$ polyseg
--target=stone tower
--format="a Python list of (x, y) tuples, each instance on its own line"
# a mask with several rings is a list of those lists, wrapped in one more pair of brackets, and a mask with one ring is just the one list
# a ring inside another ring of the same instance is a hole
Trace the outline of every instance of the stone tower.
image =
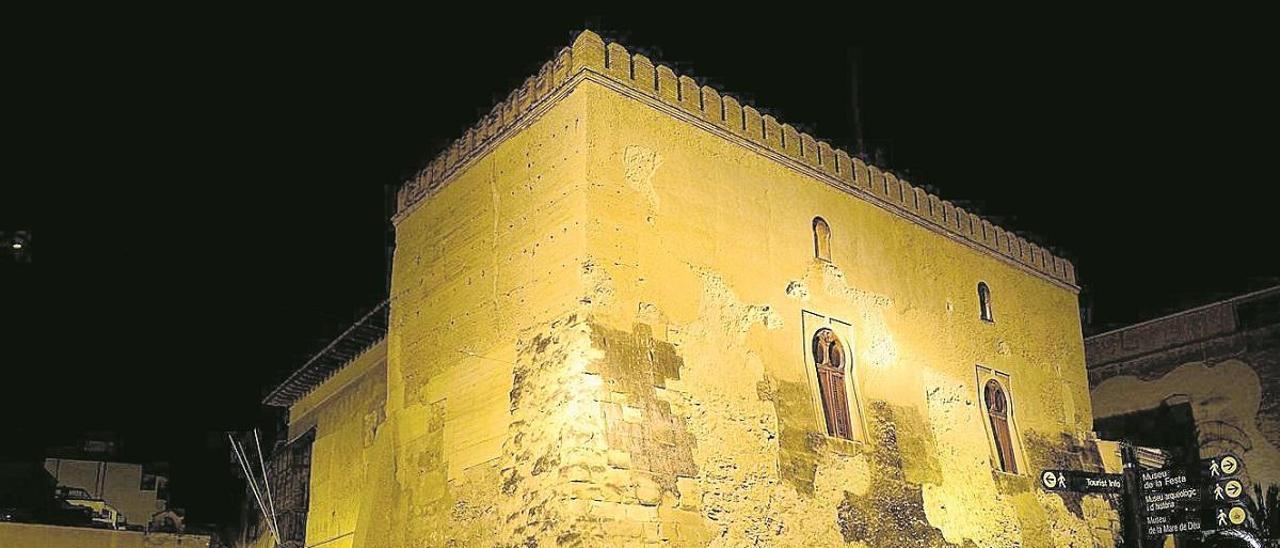
[(1047, 493), (1037, 488), (1036, 471), (1045, 467), (1102, 471), (1114, 459), (1094, 441), (1073, 266), (1046, 250), (732, 98), (586, 31), (404, 187), (399, 197), (385, 364), (385, 409), (378, 414), (354, 405), (349, 420), (368, 434), (360, 452), (316, 448), (312, 475), (348, 473), (349, 467), (323, 464), (329, 454), (353, 455), (365, 479), (327, 500), (312, 496), (311, 518), (342, 505), (355, 529), (341, 541), (352, 546), (753, 545), (979, 546), (1111, 546), (1117, 525), (1111, 502), (1101, 496)]

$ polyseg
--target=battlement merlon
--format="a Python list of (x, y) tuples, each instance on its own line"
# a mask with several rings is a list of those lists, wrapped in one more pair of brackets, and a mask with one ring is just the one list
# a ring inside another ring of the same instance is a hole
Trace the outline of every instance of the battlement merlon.
[(581, 79), (589, 78), (651, 102), (668, 112), (751, 148), (780, 162), (960, 242), (1014, 264), (1073, 291), (1078, 291), (1074, 265), (1025, 239), (862, 160), (821, 141), (708, 86), (698, 86), (693, 78), (676, 74), (669, 66), (655, 65), (643, 54), (631, 54), (617, 42), (606, 45), (599, 35), (586, 30), (531, 77), (402, 186), (397, 196), (397, 210), (392, 222), (398, 222), (420, 201), (447, 182), (454, 173), (529, 122), (553, 98), (561, 95)]

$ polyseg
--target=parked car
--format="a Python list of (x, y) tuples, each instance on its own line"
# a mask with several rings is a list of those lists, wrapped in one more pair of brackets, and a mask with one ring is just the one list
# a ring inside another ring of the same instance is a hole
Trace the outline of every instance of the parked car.
[(114, 529), (124, 529), (126, 525), (125, 516), (112, 506), (103, 500), (92, 496), (82, 488), (64, 487), (59, 486), (57, 490), (57, 498), (71, 505), (86, 508), (91, 512), (92, 525), (96, 527)]

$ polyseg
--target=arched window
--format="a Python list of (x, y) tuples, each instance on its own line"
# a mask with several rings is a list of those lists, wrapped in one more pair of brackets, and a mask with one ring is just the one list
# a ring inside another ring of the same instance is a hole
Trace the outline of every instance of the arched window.
[(849, 401), (846, 390), (846, 354), (843, 346), (834, 332), (827, 327), (816, 331), (812, 341), (813, 358), (816, 365), (824, 416), (828, 433), (833, 436), (851, 440), (853, 435), (849, 409)]
[(993, 318), (991, 304), (991, 294), (988, 285), (984, 282), (979, 282), (977, 288), (980, 310), (980, 318), (985, 321), (994, 322)]
[(815, 217), (812, 222), (814, 242), (815, 257), (824, 261), (831, 262), (830, 228), (824, 219), (820, 217)]
[(1003, 386), (995, 379), (989, 379), (986, 384), (984, 390), (985, 405), (989, 419), (996, 453), (1001, 471), (1017, 474), (1017, 467), (1010, 424), (1010, 409), (1008, 397)]

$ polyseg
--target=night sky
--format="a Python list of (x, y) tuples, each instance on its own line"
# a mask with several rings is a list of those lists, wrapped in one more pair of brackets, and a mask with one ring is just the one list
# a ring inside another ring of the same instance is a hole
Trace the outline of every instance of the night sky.
[(0, 230), (31, 229), (32, 264), (0, 264), (0, 363), (5, 371), (0, 387), (0, 457), (29, 456), (91, 428), (121, 432), (131, 459), (172, 461), (174, 502), (199, 522), (231, 519), (240, 487), (232, 481), (221, 432), (267, 422), (258, 402), (265, 391), (385, 296), (387, 195), (587, 26), (847, 150), (854, 143), (851, 59), (861, 58), (861, 103), (866, 141), (884, 152), (885, 166), (1074, 260), (1098, 331), (1280, 282), (1272, 168), (1277, 128), (1274, 43), (1256, 15), (1236, 14), (1230, 22), (1200, 13), (1065, 12), (1044, 14), (831, 12), (810, 4), (794, 4), (795, 14), (712, 19), (648, 8), (645, 16), (532, 17), (495, 6), (483, 13), (445, 16), (446, 10), (367, 14), (310, 11), (78, 14), (12, 14), (4, 18), (6, 173), (0, 183)]

